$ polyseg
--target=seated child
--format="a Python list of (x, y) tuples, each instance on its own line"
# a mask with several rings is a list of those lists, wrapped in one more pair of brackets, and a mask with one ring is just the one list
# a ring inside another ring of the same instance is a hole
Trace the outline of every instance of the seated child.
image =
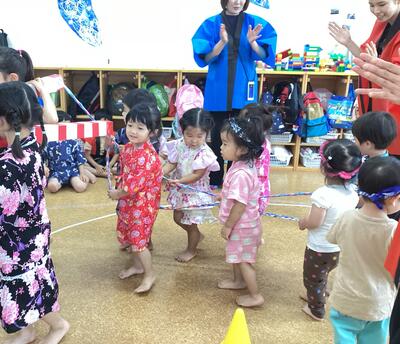
[[(93, 174), (98, 177), (106, 177), (107, 175), (106, 169), (107, 137), (94, 137), (92, 138), (88, 138), (84, 140), (84, 154), (86, 159), (88, 163), (84, 167)], [(95, 120), (101, 120), (105, 121), (108, 120), (112, 121), (112, 115), (111, 117), (105, 109), (101, 109), (95, 112)], [(112, 157), (110, 161), (110, 168), (112, 168), (118, 160), (118, 154), (114, 154), (115, 150), (112, 145), (110, 151)]]
[(334, 331), (335, 343), (344, 343), (348, 344), (363, 343), (368, 344), (387, 343), (389, 320), (396, 292), (396, 288), (390, 275), (384, 268), (384, 262), (397, 225), (396, 221), (388, 218), (387, 214), (400, 210), (400, 162), (392, 157), (376, 157), (370, 159), (362, 165), (358, 177), (360, 194), (364, 200), (364, 206), (360, 209), (353, 209), (344, 213), (335, 224), (327, 235), (327, 239), (330, 243), (338, 245), (341, 251), (338, 267), (330, 297), (330, 318)]
[[(54, 193), (60, 190), (62, 186), (70, 184), (76, 192), (82, 192), (86, 190), (89, 182), (95, 183), (96, 177), (89, 172), (85, 170), (84, 165), (87, 162), (83, 155), (82, 148), (79, 140), (64, 140), (66, 141), (54, 142), (49, 142), (44, 151), (44, 156), (47, 161), (49, 178), (47, 187), (50, 192)], [(62, 111), (58, 111), (59, 122), (68, 122), (71, 118), (68, 114)]]
[(353, 123), (352, 130), (356, 143), (359, 147), (362, 155), (371, 158), (377, 156), (388, 156), (387, 148), (397, 136), (396, 123), (392, 116), (386, 112), (368, 112), (361, 116)]

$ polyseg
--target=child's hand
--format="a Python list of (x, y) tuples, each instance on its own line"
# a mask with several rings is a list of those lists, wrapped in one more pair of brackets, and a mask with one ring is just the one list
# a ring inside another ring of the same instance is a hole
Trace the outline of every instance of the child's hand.
[(307, 223), (306, 218), (303, 218), (299, 220), (298, 225), (300, 230), (303, 230), (307, 228), (306, 221)]
[(114, 200), (118, 200), (120, 197), (120, 195), (119, 190), (115, 189), (111, 190), (108, 190), (108, 195), (110, 199)]
[(171, 186), (177, 186), (177, 184), (181, 184), (179, 179), (169, 179), (168, 182), (170, 185)]
[(89, 177), (85, 174), (83, 173), (79, 175), (80, 180), (85, 183), (89, 183)]
[(230, 228), (224, 225), (221, 229), (221, 234), (222, 238), (225, 238), (223, 239), (228, 240), (232, 230), (232, 228)]
[(49, 169), (45, 164), (44, 169), (44, 173), (47, 179), (49, 177), (50, 171)]
[(214, 193), (215, 195), (214, 199), (216, 200), (214, 201), (221, 201), (222, 200), (222, 196), (221, 193)]
[(105, 167), (104, 167), (100, 165), (96, 165), (96, 167), (95, 168), (97, 173), (101, 176), (106, 175), (106, 171)]

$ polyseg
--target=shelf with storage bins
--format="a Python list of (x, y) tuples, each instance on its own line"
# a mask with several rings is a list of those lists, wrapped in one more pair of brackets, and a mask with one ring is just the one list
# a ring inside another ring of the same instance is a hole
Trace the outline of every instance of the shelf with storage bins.
[[(77, 95), (80, 89), (94, 72), (99, 78), (100, 88), (100, 106), (105, 108), (109, 86), (122, 82), (129, 82), (140, 88), (144, 76), (147, 80), (166, 85), (172, 85), (179, 89), (186, 77), (190, 83), (198, 84), (207, 74), (207, 68), (203, 69), (187, 70), (135, 69), (89, 68), (35, 67), (36, 76), (41, 77), (56, 74), (62, 75), (67, 86)], [(313, 89), (326, 88), (336, 95), (346, 96), (351, 82), (357, 85), (357, 75), (352, 72), (339, 73), (333, 72), (284, 71), (257, 69), (259, 85), (259, 96), (267, 88), (271, 88), (276, 82), (287, 80), (300, 81), (303, 94), (307, 92), (307, 84), (309, 81)], [(298, 136), (294, 135), (289, 139), (288, 137), (271, 143), (273, 147), (280, 146), (286, 148), (293, 155), (287, 165), (283, 160), (278, 166), (271, 165), (273, 169), (283, 169), (315, 171), (317, 169), (302, 166), (300, 159), (301, 148), (314, 147), (319, 147), (320, 143), (303, 142)], [(66, 111), (71, 101), (64, 91), (61, 89), (59, 109)], [(122, 116), (114, 114), (113, 119), (116, 130), (124, 125)], [(166, 128), (170, 128), (174, 117), (163, 117), (162, 122)], [(87, 115), (77, 115), (78, 120), (88, 120)], [(352, 133), (340, 131), (340, 137)]]

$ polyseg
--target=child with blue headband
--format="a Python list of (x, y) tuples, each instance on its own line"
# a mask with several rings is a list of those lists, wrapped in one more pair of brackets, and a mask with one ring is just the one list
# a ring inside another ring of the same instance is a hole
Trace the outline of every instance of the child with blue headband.
[(368, 344), (387, 343), (389, 320), (396, 291), (395, 286), (390, 275), (384, 268), (384, 262), (397, 225), (395, 220), (391, 219), (386, 215), (400, 210), (400, 162), (392, 157), (376, 157), (370, 159), (362, 165), (358, 175), (359, 192), (364, 202), (363, 208), (351, 210), (343, 214), (333, 227), (326, 237), (328, 241), (339, 246), (341, 251), (339, 263), (330, 299), (331, 304), (330, 318), (334, 331), (335, 343), (363, 343)]

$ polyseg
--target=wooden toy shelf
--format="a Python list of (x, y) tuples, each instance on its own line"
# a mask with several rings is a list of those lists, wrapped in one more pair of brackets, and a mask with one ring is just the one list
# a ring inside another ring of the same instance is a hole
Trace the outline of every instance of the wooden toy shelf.
[[(179, 88), (186, 78), (191, 83), (206, 77), (207, 70), (184, 70), (138, 69), (98, 68), (49, 67), (35, 67), (35, 76), (40, 77), (46, 76), (52, 74), (58, 74), (62, 76), (66, 85), (76, 94), (94, 72), (98, 77), (100, 85), (100, 107), (106, 107), (107, 91), (108, 85), (115, 84), (121, 82), (131, 82), (139, 88), (144, 77), (164, 85), (171, 84), (175, 87)], [(287, 80), (295, 80), (301, 83), (302, 94), (306, 93), (309, 82), (313, 89), (322, 88), (326, 88), (336, 95), (347, 96), (349, 89), (349, 85), (353, 82), (356, 86), (358, 81), (357, 74), (350, 72), (339, 73), (335, 72), (282, 71), (275, 71), (271, 70), (257, 69), (259, 88), (259, 96), (261, 96), (263, 89), (268, 88), (280, 81)], [(302, 147), (318, 147), (318, 144), (308, 143), (302, 142), (300, 137), (293, 135), (291, 142), (275, 143), (271, 145), (281, 146), (285, 146), (293, 155), (288, 166), (273, 166), (272, 169), (283, 169), (307, 171), (315, 171), (319, 169), (315, 168), (308, 168), (301, 165), (300, 160), (300, 151)], [(66, 112), (71, 101), (64, 90), (60, 90), (57, 108)], [(123, 117), (114, 115), (113, 118), (115, 128), (120, 128), (123, 124)], [(173, 118), (169, 117), (162, 117), (163, 126), (170, 126)], [(87, 119), (86, 115), (80, 115), (76, 116), (81, 120)], [(339, 137), (343, 137), (343, 131), (340, 131)]]

